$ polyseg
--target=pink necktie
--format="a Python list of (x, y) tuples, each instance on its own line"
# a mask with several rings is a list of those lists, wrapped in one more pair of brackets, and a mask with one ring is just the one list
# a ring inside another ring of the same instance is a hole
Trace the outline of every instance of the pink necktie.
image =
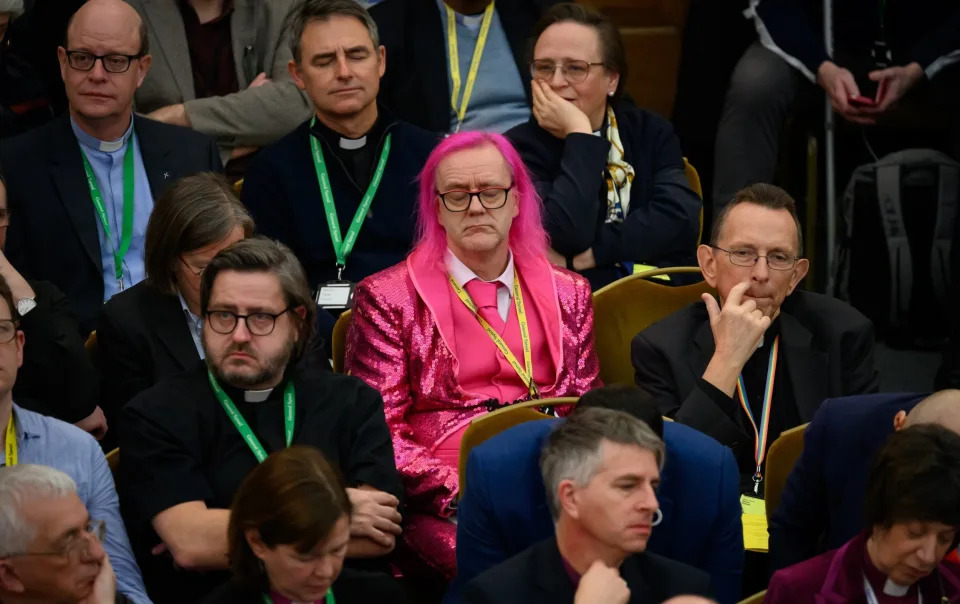
[(479, 279), (473, 279), (464, 286), (467, 292), (476, 305), (478, 310), (478, 314), (485, 320), (498, 332), (502, 331), (504, 323), (498, 311), (497, 302), (497, 293), (501, 284), (498, 282), (486, 282)]

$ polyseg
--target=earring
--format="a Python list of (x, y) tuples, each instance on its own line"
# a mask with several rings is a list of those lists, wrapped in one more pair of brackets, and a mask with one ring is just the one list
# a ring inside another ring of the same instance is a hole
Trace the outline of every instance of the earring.
[(653, 522), (651, 524), (652, 527), (658, 526), (662, 521), (663, 520), (663, 516), (662, 511), (658, 508), (655, 512), (655, 518)]
[(608, 94), (609, 97), (612, 97), (615, 93), (615, 91), (609, 91)]

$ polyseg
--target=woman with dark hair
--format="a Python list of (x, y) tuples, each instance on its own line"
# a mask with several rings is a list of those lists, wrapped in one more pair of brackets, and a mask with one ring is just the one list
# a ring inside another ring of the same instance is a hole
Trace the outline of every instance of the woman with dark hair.
[(190, 368), (201, 360), (203, 353), (200, 337), (200, 282), (204, 268), (217, 253), (231, 244), (251, 236), (254, 230), (254, 222), (223, 176), (212, 173), (201, 173), (178, 180), (156, 202), (148, 223), (145, 238), (144, 263), (147, 279), (116, 296), (102, 307), (97, 326), (98, 359), (103, 377), (101, 384), (103, 405), (109, 419), (113, 419), (123, 405), (162, 377)]
[(248, 475), (237, 492), (232, 505), (228, 531), (229, 555), (234, 577), (204, 600), (205, 604), (283, 604), (323, 602), (328, 604), (392, 602), (406, 602), (406, 597), (399, 585), (386, 575), (343, 568), (350, 532), (351, 504), (340, 478), (320, 452), (310, 447), (293, 446), (271, 454)]
[(878, 454), (868, 478), (865, 508), (866, 530), (843, 546), (806, 561), (778, 571), (771, 580), (765, 601), (778, 604), (821, 602), (914, 603), (960, 602), (960, 566), (943, 558), (957, 547), (960, 524), (960, 435), (937, 424), (919, 424), (895, 433)]
[(699, 230), (700, 199), (687, 182), (679, 141), (668, 121), (621, 100), (627, 69), (624, 48), (617, 26), (595, 10), (569, 2), (549, 8), (535, 28), (531, 67), (533, 107), (533, 119), (506, 132), (532, 173), (546, 210), (545, 223), (552, 244), (551, 262), (582, 272), (595, 289), (632, 272), (635, 265), (673, 266), (695, 264), (694, 256)]

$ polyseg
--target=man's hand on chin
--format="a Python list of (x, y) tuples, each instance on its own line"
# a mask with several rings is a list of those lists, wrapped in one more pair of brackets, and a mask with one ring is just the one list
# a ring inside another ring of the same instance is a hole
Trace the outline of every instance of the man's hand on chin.
[(731, 290), (721, 309), (716, 300), (709, 293), (703, 296), (715, 342), (715, 352), (703, 375), (703, 379), (712, 384), (729, 396), (733, 395), (739, 375), (743, 367), (757, 349), (772, 319), (757, 307), (755, 300), (751, 299), (743, 300), (744, 294), (751, 285), (746, 281), (737, 284)]

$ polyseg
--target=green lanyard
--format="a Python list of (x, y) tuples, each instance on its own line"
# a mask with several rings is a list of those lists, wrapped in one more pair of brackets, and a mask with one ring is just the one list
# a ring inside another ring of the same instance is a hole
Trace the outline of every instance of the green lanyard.
[[(327, 170), (320, 143), (315, 135), (310, 134), (310, 140), (313, 160), (320, 188), (327, 222), (337, 261), (339, 281), (347, 258), (355, 244), (357, 236), (368, 213), (374, 197), (380, 184), (391, 147), (391, 134), (387, 135), (377, 166), (367, 190), (363, 197), (347, 232), (346, 237), (342, 239), (337, 213), (332, 194)], [(315, 125), (316, 117), (311, 119), (311, 128)]]
[[(325, 600), (326, 604), (335, 604), (335, 600), (331, 587), (325, 596)], [(273, 604), (273, 599), (269, 595), (264, 593), (263, 595), (262, 593), (264, 604)]]
[[(113, 253), (114, 259), (115, 275), (121, 290), (124, 289), (123, 280), (123, 260), (130, 247), (133, 228), (134, 208), (134, 157), (135, 137), (131, 132), (124, 158), (123, 173), (123, 212), (120, 243)], [(93, 204), (107, 239), (112, 242), (112, 237), (103, 197), (92, 169), (84, 152), (80, 152), (82, 159)]]
[[(267, 453), (229, 397), (221, 387), (212, 373), (208, 369), (208, 378), (211, 386), (220, 404), (259, 462), (263, 462), (267, 458)], [(295, 392), (292, 378), (285, 387), (283, 396), (284, 406), (284, 420), (286, 447), (290, 446), (292, 442), (295, 423)]]

